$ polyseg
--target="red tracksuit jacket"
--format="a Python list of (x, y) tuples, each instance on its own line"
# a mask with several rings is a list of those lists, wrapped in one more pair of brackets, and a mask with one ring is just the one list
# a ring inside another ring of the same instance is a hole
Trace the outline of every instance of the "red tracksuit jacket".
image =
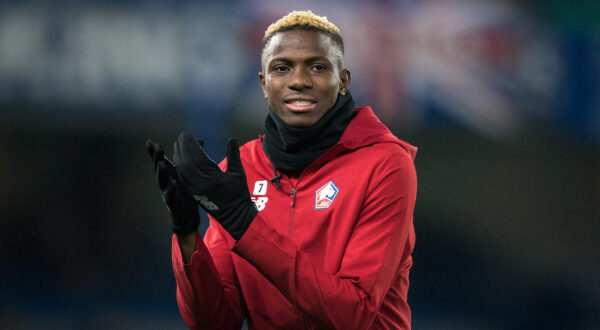
[(236, 242), (213, 218), (203, 241), (198, 235), (197, 246), (189, 264), (184, 264), (175, 235), (172, 242), (172, 258), (177, 287), (177, 300), (182, 315), (189, 328), (210, 329), (239, 329), (246, 318), (250, 329), (410, 329), (411, 315), (407, 302), (408, 278), (415, 238), (412, 218), (416, 195), (416, 172), (413, 164), (416, 148), (397, 138), (380, 122), (369, 107), (357, 107), (355, 116), (337, 143), (306, 168), (297, 179), (283, 176), (279, 189), (271, 181), (274, 170), (261, 145), (262, 138), (246, 143), (240, 150), (250, 192), (260, 211), (241, 239)]

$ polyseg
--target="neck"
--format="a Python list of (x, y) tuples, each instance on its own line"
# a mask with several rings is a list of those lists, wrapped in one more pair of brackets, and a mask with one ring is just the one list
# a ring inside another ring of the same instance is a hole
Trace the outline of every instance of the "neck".
[(344, 95), (338, 95), (338, 99), (332, 108), (326, 113), (313, 125), (309, 127), (294, 127), (286, 124), (270, 110), (263, 126), (265, 133), (265, 138), (263, 142), (263, 149), (277, 170), (287, 173), (299, 173), (313, 161), (326, 151), (338, 141), (351, 119), (355, 104), (349, 91)]

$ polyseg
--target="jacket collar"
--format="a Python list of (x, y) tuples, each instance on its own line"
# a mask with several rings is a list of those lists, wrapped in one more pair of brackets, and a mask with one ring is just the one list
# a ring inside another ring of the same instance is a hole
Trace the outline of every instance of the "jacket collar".
[(378, 118), (370, 107), (365, 107), (356, 107), (354, 117), (339, 140), (337, 144), (345, 149), (350, 150), (356, 149), (377, 143), (396, 143), (405, 149), (414, 161), (417, 151), (416, 147), (394, 136), (391, 132)]

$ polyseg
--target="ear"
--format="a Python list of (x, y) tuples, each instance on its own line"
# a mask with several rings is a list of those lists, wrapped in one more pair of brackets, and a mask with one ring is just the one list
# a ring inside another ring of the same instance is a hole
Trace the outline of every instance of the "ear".
[(259, 72), (258, 74), (259, 78), (259, 82), (263, 91), (263, 92), (265, 99), (268, 99), (266, 87), (266, 78), (264, 73), (263, 72)]
[(348, 69), (344, 69), (340, 71), (339, 75), (340, 79), (339, 88), (339, 92), (341, 95), (345, 95), (350, 83), (351, 79), (351, 74), (349, 70)]

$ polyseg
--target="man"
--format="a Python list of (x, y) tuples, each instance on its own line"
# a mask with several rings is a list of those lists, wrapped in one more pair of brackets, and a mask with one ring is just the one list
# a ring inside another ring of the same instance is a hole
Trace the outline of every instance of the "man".
[[(291, 13), (270, 26), (263, 39), (262, 68), (259, 79), (270, 109), (264, 124), (264, 135), (238, 148), (235, 139), (227, 142), (227, 158), (218, 167), (204, 152), (201, 145), (190, 133), (182, 133), (174, 146), (173, 165), (165, 158), (161, 146), (148, 141), (147, 146), (153, 159), (163, 197), (171, 213), (174, 233), (172, 255), (180, 311), (188, 327), (207, 329), (239, 329), (246, 318), (250, 329), (410, 329), (410, 311), (407, 301), (408, 280), (414, 237), (412, 217), (416, 195), (416, 175), (413, 163), (416, 148), (396, 138), (375, 116), (369, 107), (356, 107), (348, 88), (351, 79), (350, 72), (343, 67), (343, 41), (338, 29), (324, 17), (319, 17), (309, 11)], [(197, 231), (199, 219), (196, 202), (210, 214), (210, 226), (203, 239)]]

